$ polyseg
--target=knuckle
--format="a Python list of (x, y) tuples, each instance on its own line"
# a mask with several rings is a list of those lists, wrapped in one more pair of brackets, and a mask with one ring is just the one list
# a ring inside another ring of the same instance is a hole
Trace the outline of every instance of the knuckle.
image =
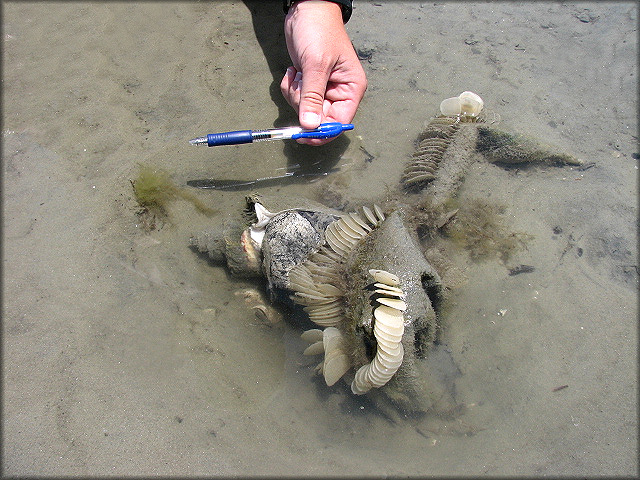
[(305, 103), (322, 106), (324, 101), (324, 95), (317, 91), (311, 90), (303, 92), (301, 100), (302, 99)]

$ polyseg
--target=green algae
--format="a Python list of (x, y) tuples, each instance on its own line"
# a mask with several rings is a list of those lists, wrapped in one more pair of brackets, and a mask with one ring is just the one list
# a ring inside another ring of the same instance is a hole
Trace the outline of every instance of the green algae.
[(527, 233), (510, 231), (504, 220), (504, 212), (507, 208), (502, 205), (491, 203), (484, 199), (475, 199), (462, 206), (447, 224), (444, 229), (446, 236), (461, 245), (466, 249), (472, 259), (479, 260), (496, 256), (504, 263), (508, 261), (514, 253), (526, 248), (526, 243), (533, 237)]
[(205, 215), (210, 216), (214, 215), (217, 211), (209, 207), (194, 194), (187, 189), (177, 186), (166, 170), (148, 165), (144, 164), (139, 164), (139, 170), (137, 178), (131, 182), (136, 200), (143, 210), (152, 214), (164, 217), (168, 216), (168, 205), (177, 199), (181, 199), (192, 203), (196, 210)]

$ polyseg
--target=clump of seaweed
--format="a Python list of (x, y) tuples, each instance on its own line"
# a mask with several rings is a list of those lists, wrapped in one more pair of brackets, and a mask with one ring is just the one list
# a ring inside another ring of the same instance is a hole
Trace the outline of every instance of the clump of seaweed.
[(448, 237), (459, 243), (468, 251), (471, 258), (475, 260), (496, 256), (504, 263), (508, 261), (512, 254), (526, 247), (526, 242), (530, 240), (532, 236), (523, 232), (511, 232), (504, 223), (502, 215), (507, 208), (503, 205), (491, 203), (483, 199), (477, 199), (463, 205), (445, 226), (444, 231)]
[(553, 148), (530, 138), (501, 131), (489, 126), (479, 126), (477, 148), (491, 162), (505, 167), (514, 166), (520, 167), (538, 164), (545, 164), (558, 166), (569, 165), (582, 166), (582, 161), (570, 155), (557, 151)]
[(204, 215), (211, 216), (217, 211), (207, 206), (196, 196), (184, 188), (178, 187), (171, 179), (169, 173), (163, 169), (144, 164), (139, 164), (139, 170), (137, 178), (131, 182), (136, 200), (141, 208), (139, 214), (152, 219), (149, 225), (152, 230), (157, 217), (164, 219), (168, 216), (168, 205), (173, 201), (179, 198), (191, 202), (198, 211)]
[(438, 237), (446, 226), (450, 223), (457, 213), (459, 209), (454, 200), (451, 199), (443, 203), (436, 203), (431, 196), (424, 196), (421, 200), (413, 205), (409, 206), (406, 217), (408, 222), (416, 231), (421, 239), (434, 239)]

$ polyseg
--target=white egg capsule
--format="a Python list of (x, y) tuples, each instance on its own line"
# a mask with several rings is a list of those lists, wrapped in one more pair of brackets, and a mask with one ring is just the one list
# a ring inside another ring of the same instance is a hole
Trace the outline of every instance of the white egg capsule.
[(459, 97), (453, 97), (445, 99), (441, 102), (440, 107), (440, 111), (442, 115), (447, 116), (457, 116), (461, 114), (461, 102)]
[(460, 103), (461, 115), (476, 116), (482, 111), (484, 103), (481, 97), (475, 93), (468, 91), (464, 91), (466, 92), (461, 93), (458, 98)]

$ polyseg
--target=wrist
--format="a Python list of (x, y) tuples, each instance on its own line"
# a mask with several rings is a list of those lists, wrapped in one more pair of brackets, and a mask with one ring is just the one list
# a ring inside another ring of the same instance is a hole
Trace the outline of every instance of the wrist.
[(294, 0), (284, 20), (285, 35), (289, 32), (289, 36), (295, 36), (308, 37), (312, 31), (314, 36), (324, 33), (327, 34), (336, 34), (342, 31), (346, 32), (341, 13), (340, 7), (335, 3), (325, 0)]
[(317, 3), (315, 4), (323, 3), (329, 5), (334, 5), (339, 7), (339, 11), (341, 15), (343, 23), (347, 23), (352, 13), (352, 0), (283, 0), (283, 9), (286, 15), (288, 14), (290, 9), (295, 6), (302, 3)]

